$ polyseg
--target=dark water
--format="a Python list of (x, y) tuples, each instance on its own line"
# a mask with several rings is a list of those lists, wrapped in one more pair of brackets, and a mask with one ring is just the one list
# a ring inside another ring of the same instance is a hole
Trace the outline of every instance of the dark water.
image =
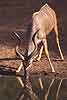
[(31, 77), (30, 83), (28, 82), (26, 87), (24, 89), (24, 84), (21, 84), (21, 82), (23, 83), (22, 79), (19, 77), (11, 77), (13, 76), (9, 77), (5, 77), (1, 76), (0, 79), (0, 100), (67, 100), (67, 79), (61, 79), (57, 78), (59, 79), (54, 78), (56, 79), (52, 78), (54, 79), (47, 77), (43, 76), (45, 75), (38, 76), (40, 75)]

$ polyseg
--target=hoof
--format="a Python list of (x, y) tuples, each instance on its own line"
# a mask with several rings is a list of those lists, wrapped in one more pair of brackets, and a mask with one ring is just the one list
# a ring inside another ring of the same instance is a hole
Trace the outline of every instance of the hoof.
[(16, 73), (19, 73), (21, 71), (17, 70), (16, 69)]
[(41, 58), (37, 58), (37, 61), (41, 60), (39, 59)]
[(55, 71), (53, 68), (52, 70), (53, 74)]
[(61, 60), (64, 61), (64, 57), (62, 55)]
[(38, 61), (42, 58), (40, 57), (38, 57), (37, 60)]
[(64, 61), (64, 58), (62, 58), (61, 61)]
[(20, 72), (16, 71), (16, 75), (20, 74), (18, 73)]

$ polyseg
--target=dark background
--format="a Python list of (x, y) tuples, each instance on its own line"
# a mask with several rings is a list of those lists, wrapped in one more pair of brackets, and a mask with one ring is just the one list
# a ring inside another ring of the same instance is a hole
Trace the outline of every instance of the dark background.
[[(55, 32), (51, 32), (51, 34), (49, 34), (48, 38), (48, 42), (49, 52), (51, 60), (56, 72), (62, 72), (67, 73), (67, 0), (0, 0), (0, 59), (3, 58), (9, 58), (13, 57), (12, 58), (16, 57), (15, 48), (16, 45), (18, 41), (17, 40), (14, 34), (13, 33), (14, 31), (18, 31), (18, 30), (20, 31), (27, 30), (28, 27), (30, 22), (31, 22), (32, 18), (32, 14), (36, 11), (37, 11), (47, 2), (50, 6), (50, 7), (54, 9), (56, 13), (58, 22), (58, 26), (59, 34), (60, 44), (64, 57), (64, 61), (60, 61), (60, 56), (59, 53), (56, 42), (55, 41), (55, 34), (52, 34)], [(41, 59), (42, 60), (35, 62), (33, 62), (33, 64), (30, 69), (30, 72), (33, 73), (37, 72), (38, 74), (38, 72), (47, 71), (48, 73), (51, 72), (51, 69), (49, 65), (48, 61), (45, 56), (44, 51)], [(0, 64), (1, 66), (4, 65), (4, 67), (9, 67), (18, 68), (20, 64), (20, 61), (13, 60), (13, 61), (11, 60), (7, 61), (3, 60), (5, 61), (0, 61)], [(20, 45), (25, 46), (26, 46), (25, 43), (26, 41), (27, 44), (27, 41), (25, 37), (25, 41), (23, 40), (24, 39), (23, 37), (24, 37), (25, 33), (24, 33), (22, 37), (22, 35), (23, 34), (19, 33), (22, 38), (22, 41), (24, 42)], [(54, 58), (59, 59), (59, 62), (58, 60), (56, 61), (52, 59), (56, 59)], [(12, 46), (14, 47), (9, 47)], [(27, 35), (29, 34), (25, 34)], [(28, 38), (30, 36), (27, 37)], [(22, 51), (23, 53), (23, 50)]]
[[(55, 11), (57, 15), (58, 25), (59, 35), (61, 47), (63, 52), (66, 54), (67, 48), (66, 43), (67, 45), (67, 38), (66, 40), (67, 36), (67, 0), (0, 0), (0, 33), (1, 31), (0, 35), (4, 30), (4, 32), (8, 32), (15, 31), (18, 29), (20, 30), (21, 29), (25, 29), (27, 28), (30, 21), (32, 17), (32, 14), (36, 11), (37, 11), (47, 2)], [(52, 41), (52, 42), (48, 43), (51, 45), (49, 45), (50, 47), (48, 48), (53, 48), (51, 49), (56, 50), (57, 47), (54, 45), (56, 44), (54, 40), (56, 39), (54, 37), (53, 34), (52, 36), (51, 36), (49, 36), (49, 41), (47, 42)], [(7, 36), (6, 34), (5, 38)], [(53, 35), (53, 37), (53, 38), (50, 37), (52, 37)]]

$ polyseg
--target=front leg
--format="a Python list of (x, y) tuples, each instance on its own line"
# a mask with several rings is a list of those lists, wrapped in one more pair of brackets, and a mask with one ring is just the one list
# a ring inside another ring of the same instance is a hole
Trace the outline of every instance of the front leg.
[(42, 46), (39, 53), (39, 57), (37, 58), (38, 62), (41, 58), (43, 50), (43, 46)]
[[(24, 57), (23, 54), (22, 54), (17, 50), (18, 48), (18, 46), (16, 46), (15, 51), (17, 56), (19, 56), (22, 60), (23, 61), (24, 61)], [(16, 71), (16, 73), (19, 73), (22, 68), (23, 64), (22, 61), (19, 67)]]
[(45, 47), (45, 52), (47, 57), (52, 70), (52, 72), (55, 72), (54, 68), (51, 62), (49, 54), (47, 44), (47, 40), (45, 39), (47, 38), (43, 39), (44, 49)]
[[(42, 39), (40, 39), (36, 36), (38, 36), (36, 33), (35, 40), (34, 40), (37, 50), (38, 51), (39, 51), (39, 54), (36, 55), (38, 55), (37, 59), (38, 61), (42, 58), (41, 57), (43, 50), (43, 46)], [(38, 49), (39, 49), (40, 50), (38, 50)]]
[(16, 71), (16, 73), (19, 73), (21, 70), (23, 65), (22, 61), (19, 67)]

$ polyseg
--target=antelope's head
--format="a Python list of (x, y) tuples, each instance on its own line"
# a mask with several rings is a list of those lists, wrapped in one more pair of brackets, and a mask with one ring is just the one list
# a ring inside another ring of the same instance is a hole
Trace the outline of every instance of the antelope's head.
[(25, 53), (19, 52), (19, 49), (18, 51), (20, 43), (22, 46), (21, 41), (21, 37), (16, 33), (18, 32), (14, 32), (16, 36), (19, 41), (18, 43), (19, 43), (16, 47), (16, 53), (22, 60), (24, 66), (27, 67), (32, 64), (33, 61), (36, 55), (36, 51), (35, 38), (34, 40), (35, 36), (36, 35), (33, 35), (31, 43), (29, 40), (28, 43), (29, 41), (28, 46), (29, 47), (25, 48)]

